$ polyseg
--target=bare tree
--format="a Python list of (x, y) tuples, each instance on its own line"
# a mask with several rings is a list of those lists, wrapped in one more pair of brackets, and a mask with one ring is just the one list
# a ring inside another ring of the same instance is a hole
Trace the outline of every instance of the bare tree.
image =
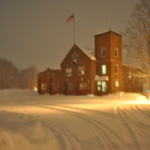
[(133, 76), (137, 76), (145, 80), (148, 84), (149, 90), (150, 88), (150, 0), (142, 0), (134, 7), (133, 12), (129, 21), (123, 37), (123, 44), (124, 48), (127, 52), (129, 60), (130, 60), (130, 64), (133, 63), (137, 67), (141, 68), (142, 72), (140, 70), (140, 72), (136, 74), (131, 72), (131, 73)]
[(18, 69), (12, 64), (13, 63), (5, 59), (0, 58), (0, 89), (13, 88), (18, 88), (18, 82), (17, 84), (18, 80), (17, 82)]
[(38, 71), (35, 66), (30, 66), (30, 67), (19, 71), (19, 79), (18, 77), (19, 81), (19, 87), (23, 89), (34, 89), (35, 86), (36, 88), (37, 76)]
[(34, 89), (34, 87), (36, 87), (37, 78), (37, 74), (38, 72), (36, 68), (37, 67), (31, 66), (28, 68), (21, 70), (20, 70), (15, 66), (14, 66), (12, 62), (5, 59), (0, 58), (0, 89), (16, 88), (27, 89)]

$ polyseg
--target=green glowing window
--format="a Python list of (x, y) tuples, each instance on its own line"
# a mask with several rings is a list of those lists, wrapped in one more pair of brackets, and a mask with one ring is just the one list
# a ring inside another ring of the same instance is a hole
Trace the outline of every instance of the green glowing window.
[(119, 81), (117, 79), (115, 82), (115, 86), (118, 87), (119, 87)]
[(102, 65), (102, 74), (106, 74), (107, 70), (106, 65)]

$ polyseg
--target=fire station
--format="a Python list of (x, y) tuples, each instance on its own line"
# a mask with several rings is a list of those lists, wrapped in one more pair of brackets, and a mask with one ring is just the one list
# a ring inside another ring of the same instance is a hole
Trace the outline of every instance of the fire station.
[(94, 36), (95, 40), (95, 50), (86, 50), (82, 48), (78, 45), (74, 44), (60, 64), (61, 68), (62, 69), (58, 70), (48, 69), (38, 74), (38, 79), (37, 83), (38, 91), (41, 94), (47, 93), (51, 94), (55, 94), (78, 95), (85, 95), (90, 94), (99, 95), (103, 95), (120, 91), (133, 92), (137, 92), (142, 90), (142, 83), (138, 80), (133, 77), (129, 74), (130, 67), (123, 64), (122, 57), (122, 36), (116, 32), (110, 31), (100, 33)]

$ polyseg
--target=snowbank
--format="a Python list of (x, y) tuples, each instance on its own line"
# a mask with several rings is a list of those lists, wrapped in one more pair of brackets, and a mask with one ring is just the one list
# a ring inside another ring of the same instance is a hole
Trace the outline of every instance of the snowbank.
[(2, 90), (0, 93), (0, 150), (149, 150), (150, 145), (149, 143), (150, 135), (149, 131), (150, 125), (149, 117), (150, 111), (150, 100), (146, 99), (146, 97), (135, 93), (117, 93), (104, 96), (95, 96), (91, 95), (83, 96), (45, 95), (38, 95), (36, 92), (28, 90)]
[[(141, 99), (146, 99), (146, 96), (144, 96), (140, 94), (136, 93), (132, 93), (118, 92), (119, 93), (108, 94), (110, 95), (98, 96), (91, 95), (83, 96), (73, 96), (59, 95), (55, 95), (55, 100), (58, 99), (59, 99), (59, 101), (61, 96), (61, 100), (68, 100), (71, 99), (76, 101), (81, 100), (87, 100), (85, 101), (90, 100), (91, 102), (91, 98), (93, 100), (134, 100), (139, 99), (143, 98)], [(47, 95), (40, 95), (35, 91), (30, 90), (26, 89), (25, 90), (15, 89), (3, 89), (5, 90), (0, 90), (0, 100), (2, 100), (4, 98), (8, 100), (8, 98), (12, 98), (12, 99), (20, 97), (22, 98), (30, 96), (30, 97), (33, 96), (33, 97), (38, 96), (37, 98), (42, 97), (50, 99), (50, 98), (54, 96), (49, 95), (45, 94)]]
[(11, 113), (3, 111), (1, 112), (0, 113), (0, 150), (46, 150), (53, 146), (54, 149), (58, 147), (55, 139), (49, 130), (46, 129), (39, 121), (28, 116), (23, 115), (21, 114)]
[(0, 90), (0, 98), (4, 98), (2, 97), (6, 98), (7, 97), (11, 97), (26, 96), (30, 96), (37, 95), (37, 92), (31, 90), (25, 89), (26, 90), (14, 89), (3, 89), (5, 90)]

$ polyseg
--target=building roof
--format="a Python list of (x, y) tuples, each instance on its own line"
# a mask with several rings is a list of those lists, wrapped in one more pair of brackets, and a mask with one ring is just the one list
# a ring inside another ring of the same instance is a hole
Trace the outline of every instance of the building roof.
[(95, 50), (91, 50), (91, 49), (88, 50), (81, 47), (77, 45), (91, 60), (96, 60), (95, 55)]
[(123, 67), (136, 69), (140, 69), (141, 71), (141, 67), (133, 65), (129, 64), (131, 65), (127, 64), (122, 64)]
[(38, 73), (39, 75), (47, 73), (51, 73), (55, 72), (56, 73), (60, 73), (60, 69), (53, 69), (47, 68), (47, 69), (43, 71)]
[(98, 36), (102, 34), (105, 34), (110, 32), (111, 33), (118, 34), (116, 35), (122, 36), (122, 35), (116, 32), (110, 30), (110, 29), (108, 30), (102, 31), (94, 35), (94, 36)]
[[(88, 58), (92, 60), (96, 60), (95, 55), (95, 51), (93, 50), (86, 50), (82, 48), (76, 44), (72, 46), (72, 47), (68, 53), (72, 50), (75, 45), (76, 48), (80, 48), (78, 49), (83, 52)], [(66, 54), (66, 55), (61, 63), (61, 65), (66, 58), (68, 54)]]

